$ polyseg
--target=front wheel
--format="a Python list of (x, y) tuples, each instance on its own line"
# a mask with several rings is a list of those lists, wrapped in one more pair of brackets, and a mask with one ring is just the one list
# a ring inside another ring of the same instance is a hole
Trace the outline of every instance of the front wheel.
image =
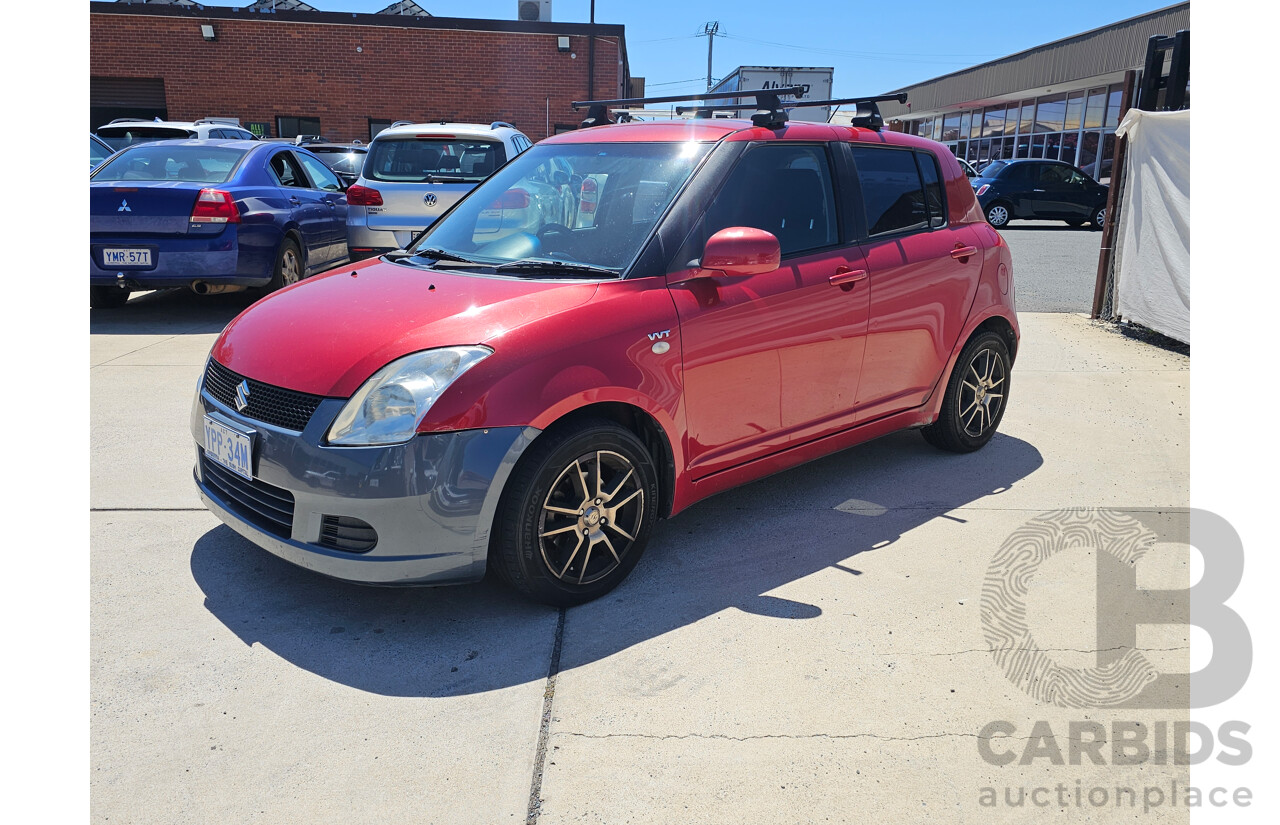
[(123, 307), (129, 298), (130, 291), (116, 286), (90, 286), (90, 307), (94, 309), (107, 309)]
[(594, 419), (573, 427), (547, 431), (533, 444), (509, 479), (496, 515), (489, 560), (504, 580), (533, 600), (556, 606), (572, 606), (600, 597), (618, 585), (636, 565), (646, 545), (658, 512), (657, 472), (645, 446), (633, 433), (608, 420)]
[(1098, 207), (1093, 213), (1089, 223), (1091, 228), (1097, 230), (1103, 229), (1105, 222), (1106, 210), (1105, 206)]
[(1002, 227), (1007, 225), (1011, 218), (1011, 213), (1007, 205), (1001, 202), (997, 202), (990, 205), (986, 211), (986, 217), (990, 225), (994, 227)]
[(971, 452), (984, 446), (993, 436), (1002, 418), (1008, 400), (1011, 361), (1008, 348), (1002, 336), (995, 332), (986, 332), (971, 340), (964, 348), (949, 380), (938, 420), (920, 430), (926, 440), (936, 447), (953, 452)]

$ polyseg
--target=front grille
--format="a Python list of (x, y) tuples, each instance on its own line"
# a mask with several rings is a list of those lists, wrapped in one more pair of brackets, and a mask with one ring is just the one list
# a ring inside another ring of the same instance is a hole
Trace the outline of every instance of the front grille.
[(246, 378), (226, 368), (210, 357), (204, 379), (204, 387), (216, 400), (232, 409), (237, 409), (236, 396), (237, 387), (243, 380), (248, 382), (248, 406), (243, 410), (239, 410), (241, 415), (284, 429), (301, 432), (324, 397), (285, 389)]
[(291, 538), (294, 507), (294, 498), (290, 492), (257, 480), (249, 481), (209, 459), (202, 450), (200, 456), (201, 476), (207, 486), (229, 505), (234, 513), (267, 532), (284, 539)]
[(319, 543), (324, 546), (339, 550), (356, 553), (362, 553), (370, 550), (377, 544), (377, 533), (368, 523), (358, 519), (342, 516), (324, 515), (322, 523), (322, 529)]

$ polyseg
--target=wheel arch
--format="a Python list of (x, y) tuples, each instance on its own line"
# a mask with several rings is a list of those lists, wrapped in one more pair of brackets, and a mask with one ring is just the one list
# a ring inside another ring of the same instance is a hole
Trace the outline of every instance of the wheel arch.
[(576, 422), (592, 418), (603, 418), (613, 422), (636, 435), (644, 444), (658, 472), (660, 485), (659, 518), (669, 517), (672, 509), (676, 479), (675, 458), (670, 439), (665, 429), (653, 415), (639, 406), (621, 401), (601, 401), (580, 406), (561, 415), (541, 430), (540, 438), (546, 433), (573, 427)]

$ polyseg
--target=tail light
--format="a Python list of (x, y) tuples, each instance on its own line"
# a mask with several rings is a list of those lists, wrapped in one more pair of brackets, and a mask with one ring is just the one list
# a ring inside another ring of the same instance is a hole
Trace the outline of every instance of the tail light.
[(990, 188), (990, 184), (983, 184), (976, 190), (976, 195), (981, 196)]
[(241, 223), (241, 217), (231, 194), (225, 191), (206, 188), (199, 192), (190, 217), (190, 223), (224, 224), (229, 223)]
[(580, 191), (580, 202), (579, 211), (588, 213), (595, 211), (598, 193), (598, 186), (594, 179), (587, 177), (582, 180)]
[(522, 209), (527, 208), (530, 204), (529, 192), (520, 188), (509, 189), (493, 203), (490, 208), (497, 209)]
[(356, 184), (348, 188), (346, 195), (348, 205), (363, 206), (379, 206), (383, 205), (383, 200), (381, 194), (378, 190)]

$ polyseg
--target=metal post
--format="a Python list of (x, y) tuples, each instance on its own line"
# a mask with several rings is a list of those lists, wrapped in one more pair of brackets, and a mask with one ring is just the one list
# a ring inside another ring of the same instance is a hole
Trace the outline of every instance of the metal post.
[[(1114, 250), (1115, 223), (1119, 201), (1119, 193), (1124, 172), (1125, 151), (1127, 139), (1122, 137), (1117, 140), (1106, 206), (1106, 213), (1096, 276), (1091, 318), (1096, 319), (1100, 317), (1104, 303), (1108, 276), (1112, 265)], [(1136, 74), (1132, 69), (1125, 73), (1119, 120), (1122, 120), (1132, 104), (1135, 87)], [(1100, 171), (1102, 162), (1101, 151), (1096, 165)]]
[(712, 64), (714, 38), (718, 32), (719, 25), (719, 21), (715, 21), (704, 25), (704, 35), (708, 36), (708, 53), (707, 76), (707, 90), (710, 91), (713, 87)]
[(591, 0), (590, 7), (590, 15), (588, 36), (589, 40), (588, 49), (588, 71), (587, 100), (594, 100), (594, 60), (595, 42), (594, 25), (595, 19), (595, 0)]

